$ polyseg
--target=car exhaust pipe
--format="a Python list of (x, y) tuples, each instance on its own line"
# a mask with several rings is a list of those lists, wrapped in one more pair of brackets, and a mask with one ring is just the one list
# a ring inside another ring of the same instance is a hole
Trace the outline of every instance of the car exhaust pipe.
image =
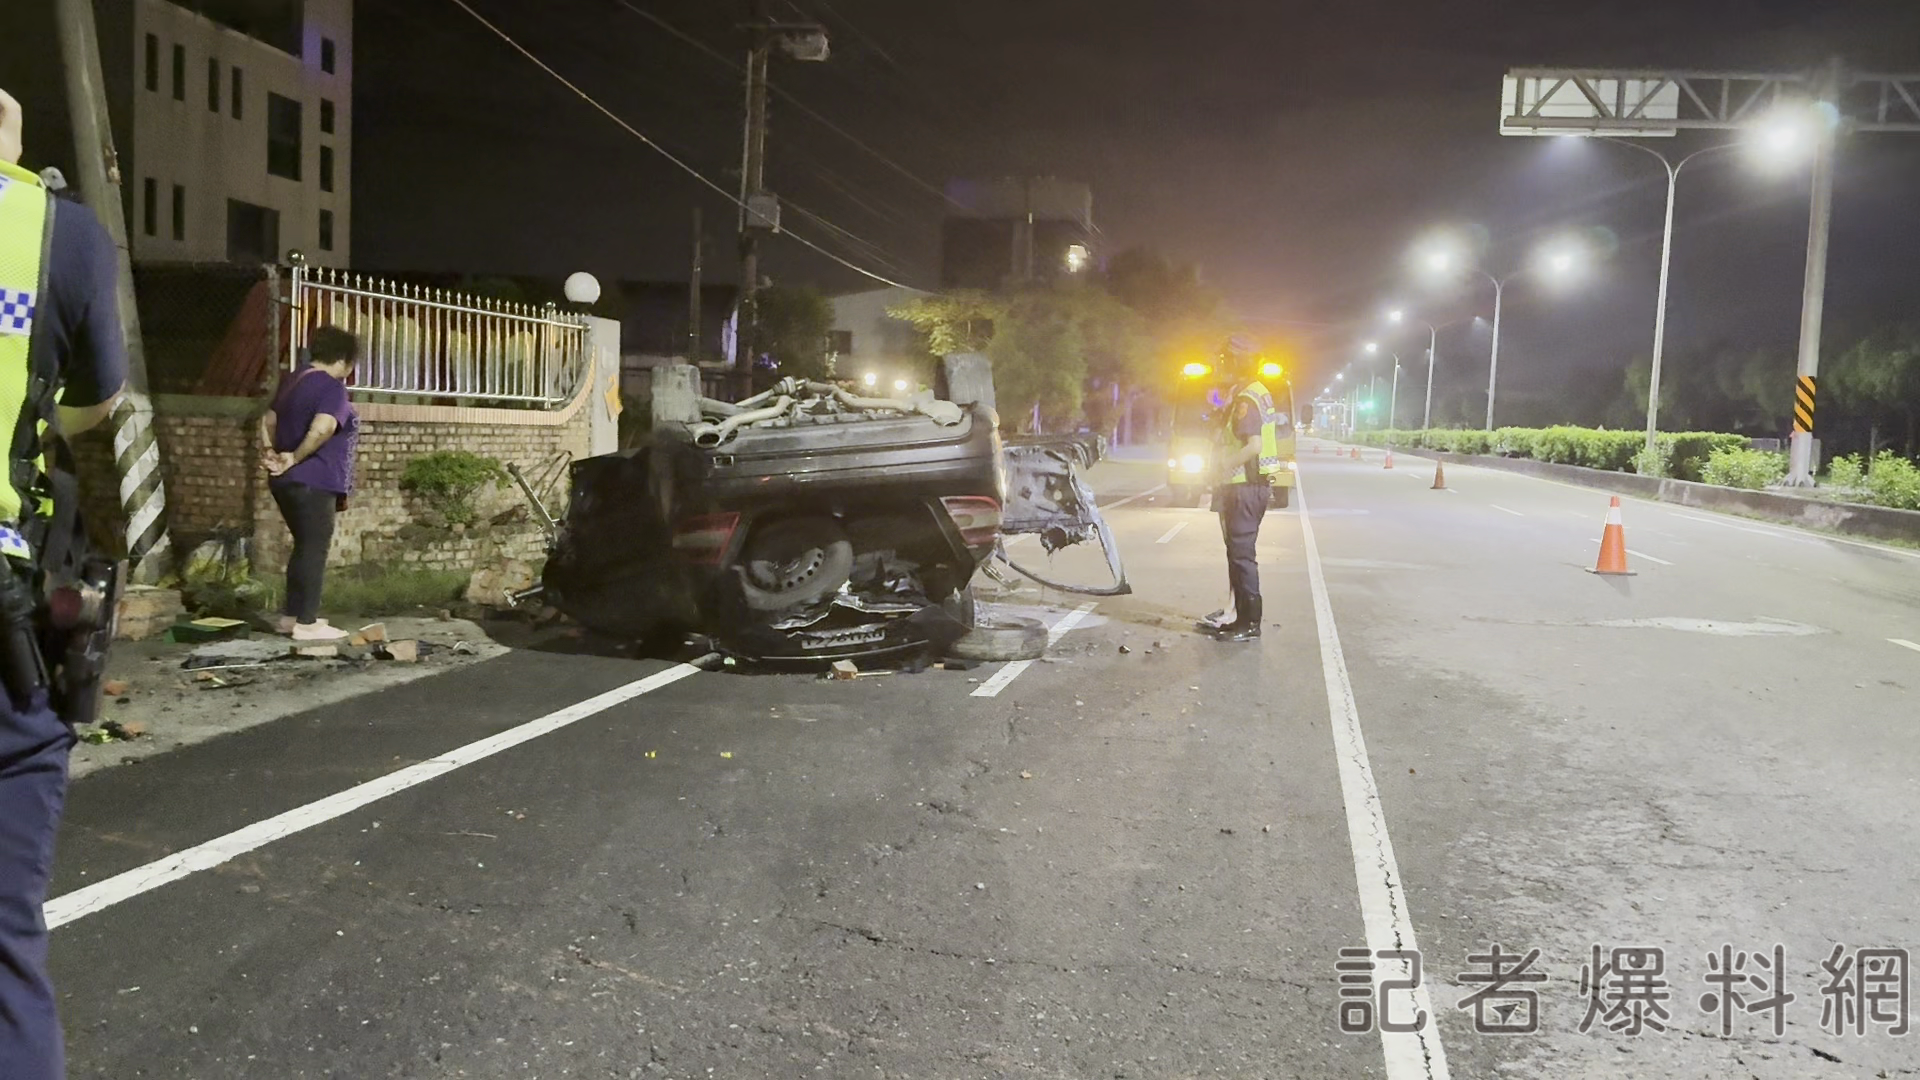
[(695, 446), (704, 449), (716, 448), (728, 441), (739, 428), (755, 423), (778, 418), (786, 414), (793, 404), (793, 398), (781, 395), (773, 404), (763, 408), (739, 412), (718, 423), (706, 423), (694, 425), (690, 428)]

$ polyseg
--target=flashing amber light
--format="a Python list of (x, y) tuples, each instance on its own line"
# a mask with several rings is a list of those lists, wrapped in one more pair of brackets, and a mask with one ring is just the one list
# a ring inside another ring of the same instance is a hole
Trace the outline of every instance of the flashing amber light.
[(1196, 362), (1190, 362), (1183, 367), (1182, 372), (1186, 378), (1201, 378), (1211, 374), (1212, 368), (1207, 364)]
[(1282, 368), (1280, 364), (1270, 361), (1262, 364), (1260, 368), (1260, 374), (1263, 378), (1276, 379), (1280, 377), (1282, 373)]

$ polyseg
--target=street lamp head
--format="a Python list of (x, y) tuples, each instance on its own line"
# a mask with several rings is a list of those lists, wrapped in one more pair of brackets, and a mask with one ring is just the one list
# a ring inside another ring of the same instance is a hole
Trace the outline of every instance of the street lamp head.
[(1798, 102), (1781, 105), (1770, 112), (1755, 126), (1751, 143), (1755, 152), (1764, 163), (1778, 167), (1792, 164), (1811, 156), (1826, 130), (1837, 124), (1837, 116), (1830, 112), (1831, 107), (1818, 103)]
[(1388, 320), (1393, 323), (1398, 324), (1404, 321), (1404, 312), (1399, 309), (1393, 309), (1388, 312)]
[(1344, 372), (1340, 372), (1335, 375), (1335, 380), (1344, 380)]
[(863, 375), (862, 380), (865, 386), (872, 387), (877, 385), (879, 377), (877, 373), (872, 372), (868, 372)]
[(1369, 355), (1373, 355), (1378, 353), (1379, 347), (1376, 342), (1365, 342), (1362, 349)]
[(909, 385), (906, 379), (896, 379), (893, 385), (895, 390), (903, 392), (907, 390)]

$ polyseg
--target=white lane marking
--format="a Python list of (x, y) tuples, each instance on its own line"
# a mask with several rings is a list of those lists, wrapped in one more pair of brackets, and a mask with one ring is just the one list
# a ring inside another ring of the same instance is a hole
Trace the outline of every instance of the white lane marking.
[[(1671, 562), (1627, 547), (1626, 552), (1631, 556), (1649, 561), (1664, 566), (1673, 566)], [(1590, 538), (1590, 542), (1596, 544), (1602, 543), (1601, 538)]]
[(1896, 645), (1920, 652), (1920, 643), (1916, 643), (1905, 639), (1889, 638), (1888, 641)]
[[(1033, 664), (1033, 660), (1021, 660), (1008, 663), (969, 695), (979, 697), (995, 697), (1010, 683)], [(1062, 636), (1080, 623), (1098, 605), (1094, 602), (1088, 602), (1061, 617), (1049, 628), (1048, 646), (1055, 644)]]
[(1157, 544), (1167, 544), (1185, 528), (1190, 523), (1186, 521), (1181, 521), (1175, 525), (1156, 541)]
[(1674, 512), (1674, 516), (1689, 520), (1718, 526), (1757, 535), (1772, 536), (1798, 543), (1817, 545), (1819, 541), (1808, 537), (1798, 536), (1786, 531), (1742, 525), (1693, 514)]
[[(1377, 785), (1371, 771), (1350, 676), (1344, 658), (1304, 493), (1299, 491), (1299, 520), (1310, 579), (1333, 737), (1368, 949), (1417, 951), (1416, 940)], [(1409, 1033), (1380, 1030), (1387, 1080), (1449, 1080), (1450, 1075), (1425, 981), (1411, 990), (1412, 1008), (1428, 1017), (1423, 1031)], [(1384, 1000), (1383, 981), (1411, 978), (1410, 962), (1375, 960), (1376, 1000)]]
[(1513, 516), (1525, 517), (1526, 515), (1518, 511), (1513, 510), (1497, 504), (1489, 504), (1495, 509)]
[(58, 927), (203, 870), (209, 869), (270, 843), (334, 819), (386, 797), (570, 725), (702, 671), (692, 665), (680, 664), (475, 742), (71, 892), (48, 901), (43, 909), (48, 929)]

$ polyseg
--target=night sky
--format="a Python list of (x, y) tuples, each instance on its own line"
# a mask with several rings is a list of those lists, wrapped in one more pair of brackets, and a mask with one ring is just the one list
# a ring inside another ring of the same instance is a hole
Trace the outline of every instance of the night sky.
[[(1497, 135), (1500, 77), (1512, 66), (1558, 64), (1795, 70), (1838, 54), (1860, 69), (1920, 71), (1920, 3), (1898, 2), (1491, 3), (1313, 5), (1262, 0), (794, 0), (775, 0), (776, 17), (813, 18), (831, 29), (835, 54), (825, 65), (775, 60), (774, 84), (887, 158), (890, 165), (776, 97), (769, 149), (769, 188), (858, 238), (840, 238), (789, 209), (788, 223), (853, 260), (915, 286), (935, 281), (943, 182), (960, 176), (1056, 175), (1090, 182), (1105, 253), (1142, 243), (1194, 262), (1243, 316), (1311, 322), (1369, 321), (1387, 299), (1425, 300), (1443, 320), (1474, 314), (1476, 301), (1421, 290), (1404, 270), (1407, 249), (1432, 225), (1477, 224), (1492, 238), (1488, 267), (1504, 271), (1544, 237), (1572, 225), (1617, 236), (1619, 252), (1565, 294), (1519, 285), (1509, 295), (1501, 372), (1516, 387), (1551, 385), (1577, 368), (1618, 369), (1649, 347), (1663, 184), (1656, 162), (1623, 147)], [(449, 0), (363, 0), (357, 6), (356, 261), (370, 267), (559, 275), (584, 268), (606, 279), (685, 279), (692, 205), (706, 207), (710, 273), (731, 275), (733, 210), (527, 62)], [(474, 7), (642, 131), (729, 189), (738, 183), (742, 0), (632, 0), (633, 4), (724, 55), (713, 58), (614, 0), (470, 0)], [(1806, 238), (1806, 169), (1767, 175), (1730, 153), (1689, 167), (1681, 185), (1669, 349), (1723, 342), (1792, 351)], [(1842, 147), (1828, 310), (1841, 327), (1920, 315), (1920, 135), (1861, 135)], [(787, 240), (775, 240), (769, 268), (777, 280), (843, 291), (862, 280)], [(1368, 327), (1294, 331), (1317, 365), (1342, 362)], [(1484, 379), (1485, 332), (1470, 342), (1463, 326), (1442, 337), (1442, 364)], [(1714, 135), (1653, 141), (1678, 153), (1708, 144)]]

